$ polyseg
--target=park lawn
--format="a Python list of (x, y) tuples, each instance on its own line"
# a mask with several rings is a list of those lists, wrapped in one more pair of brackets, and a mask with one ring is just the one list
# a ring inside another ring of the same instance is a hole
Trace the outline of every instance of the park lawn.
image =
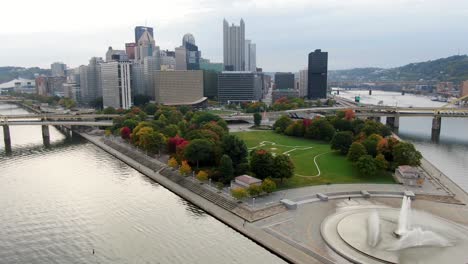
[[(343, 183), (394, 183), (390, 173), (377, 177), (363, 177), (345, 156), (341, 155), (337, 152), (331, 150), (328, 143), (302, 138), (291, 137), (278, 134), (272, 131), (250, 131), (248, 132), (239, 132), (231, 133), (238, 136), (245, 141), (249, 151), (253, 149), (264, 149), (271, 152), (275, 155), (276, 154), (284, 153), (289, 154), (295, 166), (295, 175), (291, 178), (286, 180), (280, 185), (280, 189), (294, 188), (312, 185)], [(321, 173), (318, 175), (317, 167), (314, 162), (315, 157)]]

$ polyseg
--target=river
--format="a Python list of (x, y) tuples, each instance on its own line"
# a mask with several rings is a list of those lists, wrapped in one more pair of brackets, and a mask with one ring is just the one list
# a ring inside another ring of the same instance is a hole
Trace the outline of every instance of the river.
[[(201, 210), (85, 140), (79, 138), (67, 139), (55, 128), (50, 127), (51, 146), (47, 148), (43, 145), (40, 126), (11, 126), (10, 130), (12, 143), (12, 153), (7, 156), (3, 142), (3, 132), (0, 136), (0, 263), (284, 263), (281, 259)], [(0, 104), (0, 114), (26, 114), (25, 110), (13, 105)]]
[[(413, 143), (423, 156), (466, 191), (468, 190), (468, 118), (442, 118), (440, 141), (436, 143), (431, 140), (432, 117), (405, 117), (400, 119), (400, 125), (398, 135), (403, 139)], [(368, 90), (352, 90), (350, 91), (340, 91), (340, 96), (354, 100), (354, 96), (360, 95), (361, 99), (361, 103), (374, 104), (378, 104), (379, 101), (383, 101), (383, 105), (395, 106), (434, 107), (439, 107), (447, 103), (431, 101), (427, 96), (407, 94), (401, 96), (401, 93), (380, 91), (373, 91), (373, 95), (368, 95)]]

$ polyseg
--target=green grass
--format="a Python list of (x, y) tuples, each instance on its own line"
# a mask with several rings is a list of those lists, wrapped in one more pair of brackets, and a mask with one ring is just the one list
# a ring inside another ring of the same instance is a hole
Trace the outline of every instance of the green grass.
[[(274, 153), (274, 155), (287, 152), (291, 158), (295, 166), (295, 175), (291, 178), (283, 182), (280, 188), (294, 188), (312, 185), (316, 185), (332, 183), (394, 183), (393, 179), (389, 173), (385, 173), (384, 175), (375, 177), (362, 177), (357, 170), (346, 157), (331, 149), (328, 143), (301, 138), (291, 137), (278, 134), (271, 131), (251, 131), (249, 132), (237, 132), (233, 133), (245, 141), (249, 150), (254, 149), (264, 149)], [(314, 162), (314, 157), (322, 173), (318, 177), (318, 172), (317, 167)]]

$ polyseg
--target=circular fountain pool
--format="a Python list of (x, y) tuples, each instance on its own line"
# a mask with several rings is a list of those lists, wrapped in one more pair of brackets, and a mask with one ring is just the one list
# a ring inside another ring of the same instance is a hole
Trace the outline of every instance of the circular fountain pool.
[(409, 229), (400, 237), (395, 236), (395, 231), (399, 229), (402, 211), (394, 208), (378, 207), (377, 208), (355, 209), (339, 212), (329, 216), (321, 224), (321, 235), (330, 247), (349, 260), (356, 263), (468, 263), (468, 229), (463, 226), (442, 218), (431, 215), (427, 213), (413, 210), (407, 217), (406, 221), (411, 224)]

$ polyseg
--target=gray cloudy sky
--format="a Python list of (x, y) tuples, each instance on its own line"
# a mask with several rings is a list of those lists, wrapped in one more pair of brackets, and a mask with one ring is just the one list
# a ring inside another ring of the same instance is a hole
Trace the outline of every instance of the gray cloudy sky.
[(0, 65), (49, 67), (53, 61), (62, 61), (72, 67), (84, 64), (93, 56), (103, 56), (108, 46), (124, 50), (124, 43), (133, 41), (133, 28), (137, 25), (154, 26), (156, 44), (163, 49), (172, 49), (180, 44), (182, 36), (189, 31), (194, 35), (203, 57), (215, 61), (222, 61), (222, 18), (238, 24), (241, 17), (246, 21), (246, 38), (251, 39), (257, 44), (257, 65), (267, 71), (296, 71), (306, 66), (308, 52), (318, 48), (329, 52), (329, 69), (340, 69), (372, 66), (383, 67), (399, 66), (408, 63), (468, 53), (468, 0), (231, 0), (115, 0), (111, 1), (91, 0), (70, 1), (56, 0), (17, 0), (2, 2), (2, 13), (0, 17)]

